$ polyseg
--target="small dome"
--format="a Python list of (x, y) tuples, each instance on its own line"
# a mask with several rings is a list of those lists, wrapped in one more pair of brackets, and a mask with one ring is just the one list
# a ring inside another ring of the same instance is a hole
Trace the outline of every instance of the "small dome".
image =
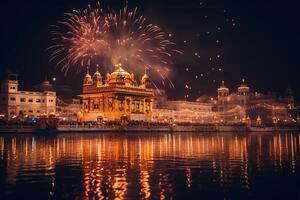
[(246, 83), (245, 84), (245, 79), (242, 79), (242, 84), (241, 82), (240, 87), (248, 87)]
[(223, 80), (220, 86), (220, 88), (227, 88), (224, 81)]
[(93, 77), (102, 77), (100, 72), (98, 70), (94, 73)]
[(91, 75), (88, 73), (87, 73), (84, 78), (84, 84), (87, 85), (92, 84), (93, 81)]
[(142, 76), (141, 81), (141, 87), (146, 88), (151, 88), (152, 86), (151, 81), (148, 75), (146, 73)]
[(49, 81), (48, 80), (44, 80), (42, 83), (42, 85), (51, 85)]
[(144, 74), (141, 79), (141, 82), (148, 80), (149, 80), (149, 76), (146, 74)]
[(98, 87), (100, 87), (102, 84), (102, 76), (97, 67), (97, 71), (94, 73), (93, 78), (93, 83)]
[(91, 75), (90, 74), (86, 74), (85, 77), (85, 79), (91, 79)]
[(219, 88), (218, 87), (218, 91), (223, 91), (224, 90), (229, 91), (229, 88), (226, 86), (224, 81), (223, 80)]

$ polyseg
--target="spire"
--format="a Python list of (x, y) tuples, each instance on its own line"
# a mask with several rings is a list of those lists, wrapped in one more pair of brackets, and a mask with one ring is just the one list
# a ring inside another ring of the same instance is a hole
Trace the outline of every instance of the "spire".
[(122, 67), (122, 63), (119, 63), (115, 65), (116, 69), (118, 69)]
[(247, 83), (246, 85), (245, 80), (246, 79), (242, 78), (242, 84), (241, 82), (240, 87), (247, 87)]
[(90, 74), (89, 73), (89, 66), (87, 66), (86, 71), (87, 69), (87, 73), (84, 78), (84, 85), (87, 85), (92, 84), (92, 79)]
[(147, 76), (147, 71), (148, 67), (145, 66), (144, 71), (145, 69), (145, 74), (142, 76), (141, 81), (141, 87), (144, 88), (151, 88), (152, 86), (151, 81), (148, 75)]
[(222, 81), (220, 87), (221, 88), (226, 88), (225, 81)]

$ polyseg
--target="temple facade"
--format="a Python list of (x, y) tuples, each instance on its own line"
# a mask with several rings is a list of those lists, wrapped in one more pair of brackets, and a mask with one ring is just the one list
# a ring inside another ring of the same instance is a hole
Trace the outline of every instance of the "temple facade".
[(107, 74), (104, 81), (101, 73), (97, 70), (92, 77), (88, 71), (84, 78), (83, 83), (82, 94), (79, 96), (82, 98), (83, 108), (81, 114), (78, 118), (79, 121), (98, 121), (102, 119), (105, 120), (131, 120), (148, 121), (152, 119), (154, 94), (151, 82), (146, 72), (141, 79), (140, 84), (137, 84), (134, 75), (127, 72), (119, 65), (111, 74)]

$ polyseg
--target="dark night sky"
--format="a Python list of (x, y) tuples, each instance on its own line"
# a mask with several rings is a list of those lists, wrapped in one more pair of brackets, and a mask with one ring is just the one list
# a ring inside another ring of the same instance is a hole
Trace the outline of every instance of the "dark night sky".
[[(130, 8), (139, 7), (139, 14), (145, 15), (149, 21), (162, 27), (164, 31), (172, 34), (172, 38), (178, 44), (177, 48), (184, 52), (183, 56), (178, 54), (174, 60), (175, 64), (172, 68), (175, 73), (173, 79), (176, 89), (168, 89), (169, 97), (182, 99), (187, 94), (193, 99), (203, 94), (216, 95), (216, 89), (223, 79), (232, 90), (236, 88), (244, 77), (253, 90), (265, 92), (269, 90), (282, 93), (286, 87), (292, 88), (296, 94), (300, 94), (298, 67), (300, 63), (299, 50), (299, 15), (297, 1), (278, 1), (246, 0), (240, 1), (218, 0), (136, 0), (128, 2)], [(82, 74), (78, 75), (74, 74), (64, 77), (61, 72), (48, 62), (49, 56), (45, 50), (50, 44), (51, 35), (49, 26), (65, 18), (64, 13), (76, 9), (85, 9), (88, 3), (94, 4), (98, 1), (76, 0), (69, 1), (57, 0), (50, 1), (1, 1), (0, 5), (1, 25), (1, 37), (0, 58), (1, 78), (3, 78), (5, 70), (9, 69), (20, 74), (20, 81), (27, 87), (42, 81), (46, 75), (50, 77), (54, 76), (58, 77), (58, 82), (72, 84), (76, 87), (80, 87), (80, 83), (73, 81), (82, 79)], [(107, 0), (99, 2), (114, 9), (118, 9), (126, 4), (126, 1)], [(191, 90), (185, 89), (185, 85), (192, 86)], [(200, 57), (195, 56), (196, 51)]]

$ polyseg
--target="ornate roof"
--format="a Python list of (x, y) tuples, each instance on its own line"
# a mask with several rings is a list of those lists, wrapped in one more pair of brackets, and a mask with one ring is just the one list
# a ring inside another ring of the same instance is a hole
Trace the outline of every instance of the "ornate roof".
[(93, 78), (96, 79), (102, 79), (101, 73), (99, 71), (99, 65), (97, 64), (96, 72), (94, 73)]
[(132, 85), (136, 85), (136, 83), (134, 79), (134, 75), (129, 73), (126, 71), (120, 66), (118, 67), (117, 67), (115, 71), (110, 74), (108, 74), (106, 78), (106, 82), (107, 84), (111, 84)]
[(94, 73), (93, 77), (102, 77), (99, 71), (98, 70)]
[(245, 83), (245, 79), (242, 79), (242, 83), (241, 83), (239, 88), (243, 88), (247, 87), (248, 88), (247, 84)]
[(146, 73), (142, 76), (141, 81), (141, 82), (145, 82), (146, 80), (150, 80), (148, 75)]
[(217, 89), (220, 90), (228, 90), (230, 89), (226, 86), (224, 81), (223, 80), (219, 88)]

